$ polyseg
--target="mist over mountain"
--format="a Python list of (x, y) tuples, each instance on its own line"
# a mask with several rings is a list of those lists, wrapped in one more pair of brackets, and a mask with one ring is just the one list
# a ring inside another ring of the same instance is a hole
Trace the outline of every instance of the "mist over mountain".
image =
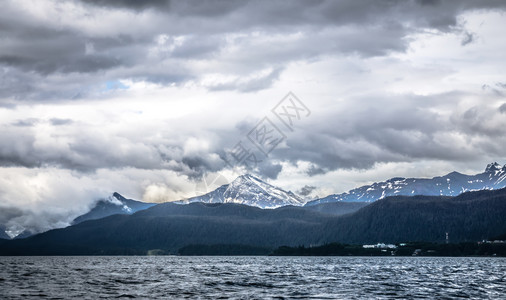
[(452, 172), (446, 175), (432, 178), (407, 178), (397, 177), (381, 182), (379, 182), (357, 188), (341, 194), (333, 194), (307, 203), (306, 205), (312, 205), (321, 203), (341, 201), (352, 202), (370, 202), (390, 196), (400, 195), (409, 196), (417, 195), (436, 196), (455, 196), (467, 191), (487, 190), (498, 189), (506, 187), (506, 165), (502, 166), (495, 162), (488, 165), (483, 173), (472, 175), (467, 175), (456, 172)]
[[(117, 214), (131, 214), (143, 209), (145, 209), (155, 205), (155, 203), (147, 203), (130, 199), (127, 199), (120, 194), (116, 192), (106, 198), (98, 200), (91, 208), (88, 212), (75, 218), (71, 223), (73, 225), (88, 220), (98, 219)], [(23, 239), (41, 232), (31, 228), (26, 228), (20, 232), (7, 234), (7, 228), (4, 226), (0, 226), (0, 238), (9, 239)]]
[(111, 196), (106, 199), (100, 199), (97, 203), (89, 212), (74, 219), (72, 224), (76, 224), (80, 223), (84, 221), (98, 219), (106, 217), (111, 215), (118, 214), (132, 214), (138, 211), (151, 207), (155, 205), (155, 203), (147, 203), (125, 198), (121, 195), (116, 192)]
[(339, 201), (341, 202), (329, 202), (311, 205), (304, 206), (304, 208), (315, 211), (325, 214), (329, 214), (338, 216), (353, 213), (366, 206), (372, 203), (368, 202), (345, 202)]
[[(455, 196), (467, 191), (473, 191), (485, 189), (489, 190), (501, 188), (506, 186), (506, 165), (502, 166), (497, 163), (492, 163), (487, 165), (485, 172), (474, 175), (467, 175), (456, 172), (452, 172), (446, 175), (432, 178), (405, 178), (395, 177), (388, 180), (361, 187), (342, 194), (331, 195), (305, 203), (306, 207), (329, 203), (342, 203), (338, 205), (321, 205), (312, 209), (325, 213), (334, 212), (339, 215), (353, 212), (371, 202), (390, 196), (400, 195), (407, 196), (418, 195), (437, 196)], [(237, 177), (233, 182), (221, 186), (215, 190), (201, 196), (173, 202), (179, 204), (185, 204), (197, 202), (208, 203), (235, 203), (264, 208), (274, 208), (291, 205), (300, 206), (304, 204), (304, 200), (293, 193), (274, 186), (250, 174)], [(74, 219), (72, 224), (76, 224), (86, 220), (97, 219), (116, 214), (131, 214), (155, 205), (154, 203), (146, 203), (126, 198), (115, 192), (112, 196), (98, 201), (89, 212)], [(25, 238), (38, 232), (26, 229), (15, 238)], [(0, 233), (10, 238), (0, 227)], [(343, 204), (357, 202), (356, 206)]]

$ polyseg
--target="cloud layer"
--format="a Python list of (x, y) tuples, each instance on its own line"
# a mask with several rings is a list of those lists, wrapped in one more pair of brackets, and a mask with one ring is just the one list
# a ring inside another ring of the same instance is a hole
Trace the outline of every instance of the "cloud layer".
[[(502, 160), (506, 155), (506, 87), (504, 50), (506, 42), (500, 29), (506, 25), (504, 1), (215, 1), (84, 1), (3, 1), (0, 5), (0, 176), (1, 225), (38, 231), (64, 225), (98, 199), (116, 191), (129, 197), (158, 202), (193, 196), (202, 176), (220, 173), (231, 179), (239, 173), (249, 171), (309, 198), (351, 188), (366, 182), (385, 179), (390, 174), (404, 176), (434, 176), (452, 170), (476, 172), (491, 160)], [(247, 135), (266, 116), (286, 137), (267, 156), (258, 151)], [(299, 120), (289, 129), (270, 111), (289, 91), (293, 91), (312, 112)], [(256, 153), (260, 161), (254, 168), (230, 168), (225, 160), (240, 141)]]

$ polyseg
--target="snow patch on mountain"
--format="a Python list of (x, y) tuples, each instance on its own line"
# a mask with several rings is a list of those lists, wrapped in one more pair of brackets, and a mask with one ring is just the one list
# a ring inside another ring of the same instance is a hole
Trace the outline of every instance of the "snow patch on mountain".
[(341, 201), (354, 202), (362, 201), (371, 202), (390, 196), (399, 195), (403, 195), (407, 196), (414, 195), (445, 196), (456, 196), (464, 192), (471, 191), (500, 189), (506, 187), (506, 165), (502, 166), (496, 162), (487, 165), (485, 172), (474, 175), (467, 175), (456, 172), (452, 172), (446, 175), (432, 178), (406, 178), (396, 177), (383, 182), (379, 182), (357, 188), (341, 194), (335, 194), (309, 202), (305, 205), (313, 205), (321, 203)]
[(196, 202), (211, 203), (235, 203), (264, 208), (275, 208), (288, 205), (300, 206), (304, 204), (304, 200), (293, 193), (271, 185), (252, 175), (246, 174), (239, 177), (229, 184), (223, 185), (211, 192), (204, 195), (191, 198), (175, 202), (175, 203), (184, 204)]

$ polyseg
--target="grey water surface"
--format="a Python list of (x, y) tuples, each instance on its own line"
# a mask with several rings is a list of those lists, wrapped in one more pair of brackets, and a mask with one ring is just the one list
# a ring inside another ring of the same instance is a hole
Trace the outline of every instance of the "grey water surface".
[(171, 256), (117, 257), (0, 257), (0, 298), (5, 299), (29, 299), (33, 298), (56, 299), (144, 298), (249, 299), (389, 299), (397, 298), (410, 299), (432, 298), (445, 299), (461, 298), (484, 299), (506, 299), (506, 258), (440, 258), (418, 257), (183, 257)]

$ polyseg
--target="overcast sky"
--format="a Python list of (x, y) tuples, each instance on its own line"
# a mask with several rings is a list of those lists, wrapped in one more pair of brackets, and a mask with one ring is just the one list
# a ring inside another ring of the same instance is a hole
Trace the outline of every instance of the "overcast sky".
[[(506, 29), (505, 1), (372, 0), (312, 1), (104, 1), (76, 1), (0, 1), (0, 222), (13, 230), (25, 228), (42, 230), (65, 225), (76, 216), (85, 212), (95, 200), (117, 191), (127, 197), (152, 202), (172, 201), (196, 195), (196, 187), (205, 175), (210, 180), (220, 173), (228, 180), (248, 171), (271, 183), (311, 198), (335, 193), (392, 177), (432, 177), (456, 170), (463, 173), (480, 173), (490, 161), (506, 162)], [(247, 152), (248, 163), (232, 160)]]

